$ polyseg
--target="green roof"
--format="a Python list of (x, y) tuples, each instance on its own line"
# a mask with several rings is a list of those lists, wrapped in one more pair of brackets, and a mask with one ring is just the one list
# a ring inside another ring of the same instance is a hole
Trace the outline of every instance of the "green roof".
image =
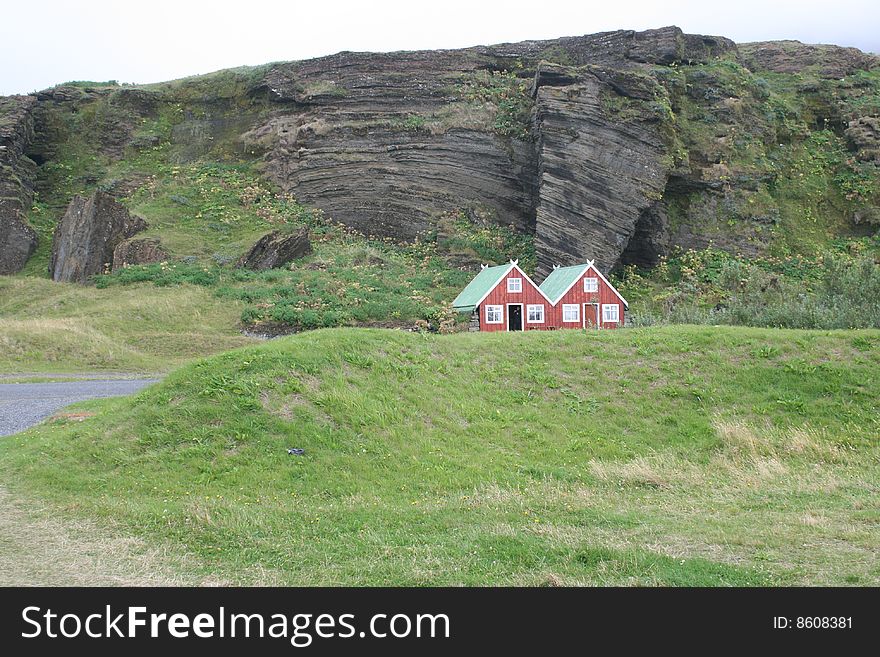
[(539, 287), (550, 300), (554, 305), (562, 296), (575, 282), (588, 266), (588, 264), (579, 264), (579, 265), (557, 268), (552, 271)]
[(462, 291), (453, 302), (453, 308), (460, 312), (472, 312), (476, 306), (501, 279), (506, 272), (510, 269), (511, 263), (482, 269), (477, 275)]

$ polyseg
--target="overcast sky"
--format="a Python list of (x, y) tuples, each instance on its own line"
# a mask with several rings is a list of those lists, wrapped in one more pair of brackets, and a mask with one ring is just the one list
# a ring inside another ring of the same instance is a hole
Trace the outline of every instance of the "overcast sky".
[(880, 0), (729, 0), (723, 3), (710, 0), (606, 0), (602, 2), (547, 0), (434, 0), (427, 2), (388, 0), (311, 0), (307, 2), (256, 0), (151, 0), (132, 2), (124, 0), (4, 0), (0, 8), (0, 94), (26, 93), (69, 80), (114, 80), (140, 83), (155, 82), (237, 66), (321, 56), (343, 50), (380, 51), (445, 48), (585, 34), (616, 29), (644, 29), (675, 24), (688, 32), (728, 36), (738, 42), (777, 39), (855, 46), (871, 52), (880, 52)]

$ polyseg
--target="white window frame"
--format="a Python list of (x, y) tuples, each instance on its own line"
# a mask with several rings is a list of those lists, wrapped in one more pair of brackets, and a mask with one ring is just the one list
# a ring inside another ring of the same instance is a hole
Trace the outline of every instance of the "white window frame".
[(596, 277), (585, 277), (583, 280), (585, 293), (593, 293), (598, 292), (599, 288), (598, 281), (600, 280)]
[[(602, 323), (619, 323), (620, 319), (619, 308), (620, 308), (619, 304), (602, 304)], [(609, 311), (613, 311), (614, 318), (609, 318), (608, 315), (612, 313)]]
[[(563, 304), (563, 323), (580, 323), (580, 304)], [(570, 313), (572, 310), (574, 313), (574, 319), (566, 319), (566, 313)]]
[[(545, 308), (543, 304), (527, 304), (526, 317), (527, 323), (532, 324), (541, 324), (545, 323)], [(540, 319), (531, 319), (531, 314), (534, 309), (540, 309)]]
[(517, 277), (507, 278), (507, 289), (508, 293), (522, 293), (522, 278)]
[[(487, 304), (485, 307), (485, 320), (486, 324), (503, 324), (504, 320), (504, 316), (503, 305), (491, 305)], [(494, 313), (497, 312), (498, 314), (498, 320), (490, 320), (490, 312)]]

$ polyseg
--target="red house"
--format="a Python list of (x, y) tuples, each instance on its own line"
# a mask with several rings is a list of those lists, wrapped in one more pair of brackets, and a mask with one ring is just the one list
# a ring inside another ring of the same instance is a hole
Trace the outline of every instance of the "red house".
[(552, 318), (551, 323), (558, 328), (618, 328), (623, 326), (628, 305), (624, 298), (595, 266), (593, 260), (588, 263), (566, 267), (555, 267), (540, 287), (553, 304)]
[(492, 267), (483, 266), (482, 270), (464, 289), (453, 302), (454, 309), (460, 312), (472, 312), (472, 328), (481, 331), (515, 331), (553, 328), (550, 320), (552, 305), (544, 293), (519, 267), (516, 260), (508, 264)]
[(482, 331), (510, 331), (567, 328), (618, 328), (623, 326), (628, 303), (594, 265), (593, 261), (584, 264), (567, 267), (556, 267), (541, 285), (537, 286), (518, 266), (515, 260), (508, 264), (492, 267), (484, 266), (481, 271), (458, 296), (453, 303), (454, 310), (472, 313), (471, 329)]

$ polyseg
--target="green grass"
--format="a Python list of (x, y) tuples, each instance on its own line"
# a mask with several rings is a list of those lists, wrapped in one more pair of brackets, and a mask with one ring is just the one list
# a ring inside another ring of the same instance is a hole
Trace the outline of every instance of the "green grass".
[(290, 198), (273, 193), (252, 169), (250, 163), (226, 164), (211, 162), (200, 162), (184, 165), (157, 164), (155, 178), (140, 188), (126, 201), (131, 211), (147, 219), (150, 229), (143, 235), (159, 237), (172, 258), (224, 263), (236, 260), (262, 235), (274, 229), (283, 228), (288, 224), (302, 224), (310, 219), (311, 213)]
[(240, 311), (239, 322), (253, 330), (292, 331), (344, 325), (359, 325), (436, 328), (457, 321), (448, 303), (474, 274), (446, 266), (433, 244), (420, 243), (406, 247), (370, 240), (342, 231), (313, 235), (314, 253), (293, 263), (286, 268), (257, 272), (213, 265), (166, 263), (127, 268), (96, 279), (98, 289), (124, 288), (146, 282), (162, 287), (192, 284), (209, 288), (219, 301), (230, 300)]
[[(163, 176), (137, 192), (128, 202), (137, 213), (150, 218), (149, 234), (159, 236), (172, 255), (168, 263), (128, 268), (96, 279), (99, 289), (150, 281), (161, 286), (190, 283), (212, 288), (220, 299), (233, 299), (245, 306), (240, 321), (255, 328), (268, 325), (288, 331), (346, 325), (412, 326), (424, 322), (436, 328), (456, 321), (448, 305), (473, 274), (449, 264), (450, 258), (460, 262), (497, 264), (518, 257), (527, 271), (535, 267), (534, 237), (494, 224), (481, 225), (460, 212), (446, 218), (437, 230), (410, 244), (369, 238), (330, 221), (317, 211), (306, 208), (289, 196), (276, 193), (248, 167), (200, 163), (195, 165), (163, 167)], [(302, 226), (310, 227), (314, 253), (278, 270), (256, 273), (234, 269), (235, 260), (261, 235), (271, 230), (290, 231)]]
[(672, 191), (667, 195), (673, 232), (683, 229), (732, 251), (745, 247), (771, 256), (808, 255), (829, 247), (836, 238), (863, 235), (869, 230), (860, 216), (875, 217), (873, 210), (880, 202), (880, 168), (867, 161), (861, 163), (849, 149), (844, 132), (849, 121), (860, 116), (871, 116), (880, 104), (880, 74), (863, 71), (840, 80), (821, 80), (815, 71), (792, 74), (766, 72), (754, 73), (728, 58), (686, 67), (655, 67), (653, 74), (668, 91), (674, 120), (666, 141), (673, 160), (683, 171), (717, 185), (723, 192), (723, 201), (701, 192)]
[(528, 80), (511, 71), (488, 71), (483, 70), (463, 76), (455, 91), (457, 95), (473, 107), (478, 108), (487, 105), (495, 109), (494, 120), (491, 126), (494, 131), (501, 136), (523, 140), (532, 139), (530, 114), (535, 103), (529, 93)]
[[(134, 213), (147, 218), (149, 229), (142, 235), (158, 237), (169, 256), (167, 263), (128, 268), (96, 279), (98, 289), (140, 286), (125, 293), (129, 299), (144, 294), (147, 305), (156, 293), (143, 283), (172, 288), (185, 283), (209, 288), (216, 299), (212, 304), (238, 310), (237, 315), (212, 313), (210, 330), (228, 334), (242, 323), (257, 330), (269, 326), (273, 332), (345, 325), (412, 326), (418, 323), (438, 328), (457, 321), (448, 304), (472, 276), (447, 261), (496, 264), (519, 256), (528, 270), (535, 264), (533, 237), (495, 224), (479, 225), (460, 212), (444, 223), (442, 232), (433, 232), (406, 246), (363, 236), (325, 218), (320, 211), (302, 206), (293, 197), (274, 190), (248, 162), (226, 163), (201, 160), (184, 164), (171, 164), (171, 144), (164, 141), (107, 168), (102, 185), (113, 186), (113, 181), (135, 179), (143, 183), (124, 201)], [(314, 253), (284, 269), (258, 273), (236, 270), (234, 264), (259, 237), (271, 231), (287, 232), (303, 226), (311, 228)], [(32, 215), (42, 217), (43, 249), (31, 259), (22, 278), (44, 277), (53, 222), (47, 205), (40, 202)], [(20, 347), (14, 361), (30, 369), (41, 368), (42, 351)], [(61, 356), (75, 369), (100, 359), (90, 354)], [(128, 318), (120, 313), (114, 321), (132, 337), (146, 326), (142, 320), (124, 328)], [(169, 128), (165, 124), (145, 127), (148, 134), (164, 134)], [(43, 319), (39, 308), (30, 308), (28, 318)], [(143, 363), (133, 355), (131, 368), (140, 369)], [(199, 352), (199, 356), (218, 351), (210, 345)], [(99, 293), (98, 298), (112, 298), (113, 292)], [(177, 293), (171, 290), (162, 293), (166, 299)], [(28, 353), (38, 362), (29, 366)], [(180, 299), (184, 310), (191, 300)]]
[[(880, 331), (821, 332), (679, 326), (646, 330), (433, 336), (381, 330), (335, 329), (310, 332), (197, 361), (130, 399), (90, 402), (82, 407), (98, 414), (81, 422), (54, 421), (0, 442), (0, 482), (15, 492), (40, 497), (67, 514), (105, 522), (157, 545), (184, 546), (205, 572), (229, 581), (295, 584), (582, 584), (719, 585), (880, 583), (877, 512), (880, 412)], [(288, 456), (287, 447), (305, 448), (305, 457)]]
[(221, 300), (204, 288), (190, 285), (162, 288), (146, 284), (103, 290), (67, 283), (54, 283), (43, 278), (23, 277), (0, 277), (0, 373), (19, 374), (23, 372), (95, 372), (99, 371), (164, 372), (195, 358), (250, 343), (238, 330), (238, 321), (244, 306), (233, 300)]
[[(99, 289), (149, 282), (165, 287), (191, 283), (212, 289), (219, 300), (231, 300), (239, 310), (238, 321), (258, 329), (266, 324), (283, 331), (346, 325), (412, 326), (424, 322), (436, 328), (456, 321), (448, 305), (473, 274), (448, 263), (495, 264), (519, 257), (527, 271), (535, 267), (534, 237), (491, 223), (478, 223), (461, 212), (445, 219), (439, 229), (408, 245), (370, 238), (333, 222), (317, 210), (302, 206), (294, 197), (278, 192), (259, 176), (251, 162), (224, 163), (201, 160), (181, 165), (169, 163), (171, 145), (165, 142), (110, 167), (103, 184), (134, 177), (146, 181), (124, 201), (134, 213), (147, 218), (149, 229), (142, 235), (158, 237), (169, 256), (167, 263), (127, 268), (110, 275), (95, 277)], [(259, 237), (271, 231), (287, 232), (303, 226), (311, 228), (314, 254), (283, 269), (259, 273), (235, 270), (235, 263)], [(25, 275), (44, 274), (48, 251), (44, 250), (30, 261)], [(54, 224), (46, 221), (43, 232), (50, 234)]]
[(833, 248), (815, 256), (760, 257), (749, 259), (737, 257), (718, 249), (676, 251), (651, 271), (639, 271), (633, 267), (625, 267), (617, 282), (630, 303), (632, 324), (639, 326), (661, 323), (692, 323), (746, 325), (785, 328), (837, 329), (842, 328), (880, 328), (880, 240), (875, 237), (858, 240), (837, 240)]

